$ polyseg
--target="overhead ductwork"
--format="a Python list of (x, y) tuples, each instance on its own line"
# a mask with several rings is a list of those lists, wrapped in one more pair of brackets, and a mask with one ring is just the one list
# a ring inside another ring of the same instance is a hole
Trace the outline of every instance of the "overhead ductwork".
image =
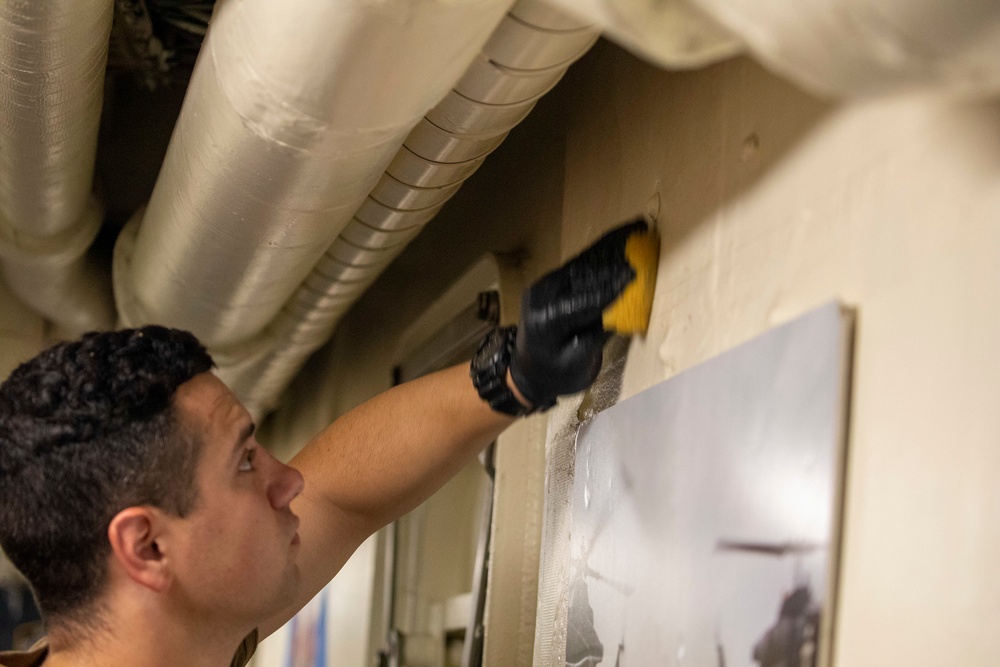
[(598, 25), (609, 36), (649, 60), (668, 67), (700, 66), (744, 49), (780, 75), (824, 96), (851, 96), (880, 94), (908, 87), (934, 85), (973, 95), (991, 95), (1000, 92), (1000, 4), (994, 0), (729, 0), (549, 0), (567, 10)]
[[(793, 6), (773, 0), (524, 0), (511, 7), (511, 0), (301, 0), (293, 4), (244, 0), (218, 4), (149, 206), (122, 233), (115, 254), (115, 296), (121, 325), (159, 322), (192, 330), (214, 351), (222, 374), (258, 413), (268, 410), (311, 351), (328, 339), (340, 317), (431, 219), (602, 31), (652, 61), (671, 67), (701, 66), (745, 49), (781, 73), (821, 93), (865, 94), (917, 83), (938, 83), (977, 94), (1000, 91), (1000, 6), (990, 0), (865, 0), (806, 0)], [(70, 332), (111, 326), (113, 314), (102, 272), (86, 265), (86, 250), (101, 225), (101, 210), (90, 191), (113, 0), (85, 2), (13, 0), (0, 6), (0, 260), (8, 283), (26, 302)]]
[(263, 338), (219, 358), (221, 376), (256, 414), (265, 413), (274, 407), (281, 393), (311, 353), (328, 340), (341, 316), (419, 232), (517, 124), (527, 116), (539, 98), (558, 82), (568, 67), (591, 47), (600, 34), (593, 26), (535, 0), (522, 0), (510, 10), (456, 86), (413, 129), (364, 203), (289, 300)]
[(272, 321), (374, 187), (413, 126), (432, 108), (458, 79), (509, 7), (509, 0), (307, 0), (289, 4), (262, 0), (218, 4), (151, 199), (133, 238), (116, 251), (115, 288), (123, 323), (162, 322), (193, 331), (212, 351), (252, 340)]
[(686, 69), (702, 67), (745, 51), (744, 41), (715, 20), (698, 6), (697, 0), (549, 0), (551, 5), (591, 23), (599, 28), (605, 36), (630, 50), (643, 59), (674, 69)]
[[(216, 11), (149, 206), (122, 231), (115, 252), (115, 292), (123, 325), (155, 321), (192, 330), (209, 346), (219, 365), (219, 373), (257, 414), (268, 411), (308, 355), (328, 339), (340, 316), (431, 218), (565, 71), (599, 36), (591, 26), (538, 2), (522, 2), (505, 16), (510, 3), (478, 0), (332, 4), (321, 0), (291, 11), (262, 2), (224, 3)], [(289, 26), (338, 26), (332, 37), (327, 27), (288, 44)]]
[(113, 0), (78, 2), (71, 0), (11, 0), (0, 4), (0, 259), (7, 284), (26, 304), (71, 333), (113, 326), (115, 320), (109, 275), (89, 262), (86, 252), (102, 224), (102, 212), (91, 192)]

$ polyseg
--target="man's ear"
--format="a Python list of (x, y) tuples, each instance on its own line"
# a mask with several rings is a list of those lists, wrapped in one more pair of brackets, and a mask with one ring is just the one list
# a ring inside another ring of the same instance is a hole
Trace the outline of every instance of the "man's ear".
[(157, 592), (163, 592), (168, 586), (172, 578), (168, 560), (162, 548), (163, 528), (163, 517), (154, 509), (146, 507), (129, 507), (119, 512), (112, 520), (108, 529), (108, 536), (116, 562), (132, 580)]

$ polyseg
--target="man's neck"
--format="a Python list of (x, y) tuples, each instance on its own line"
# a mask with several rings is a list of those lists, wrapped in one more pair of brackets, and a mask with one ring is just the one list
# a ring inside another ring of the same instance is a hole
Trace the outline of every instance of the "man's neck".
[(102, 624), (105, 628), (90, 635), (69, 640), (57, 632), (50, 634), (50, 650), (43, 667), (105, 667), (109, 665), (128, 665), (132, 667), (173, 667), (180, 664), (189, 667), (228, 667), (240, 643), (247, 634), (235, 629), (225, 629), (202, 622), (179, 622), (155, 609), (135, 609), (108, 619)]

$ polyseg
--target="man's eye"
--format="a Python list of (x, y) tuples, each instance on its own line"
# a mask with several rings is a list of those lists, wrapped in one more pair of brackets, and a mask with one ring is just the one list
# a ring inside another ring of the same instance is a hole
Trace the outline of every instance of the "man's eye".
[(254, 449), (247, 449), (242, 457), (238, 470), (243, 472), (253, 471), (253, 461), (255, 453)]

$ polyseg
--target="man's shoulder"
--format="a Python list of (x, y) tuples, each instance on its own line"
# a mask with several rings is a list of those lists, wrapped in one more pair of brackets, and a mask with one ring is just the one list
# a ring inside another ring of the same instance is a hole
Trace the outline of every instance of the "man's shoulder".
[(0, 667), (37, 667), (43, 663), (48, 651), (47, 639), (42, 639), (27, 651), (12, 651), (0, 652)]

